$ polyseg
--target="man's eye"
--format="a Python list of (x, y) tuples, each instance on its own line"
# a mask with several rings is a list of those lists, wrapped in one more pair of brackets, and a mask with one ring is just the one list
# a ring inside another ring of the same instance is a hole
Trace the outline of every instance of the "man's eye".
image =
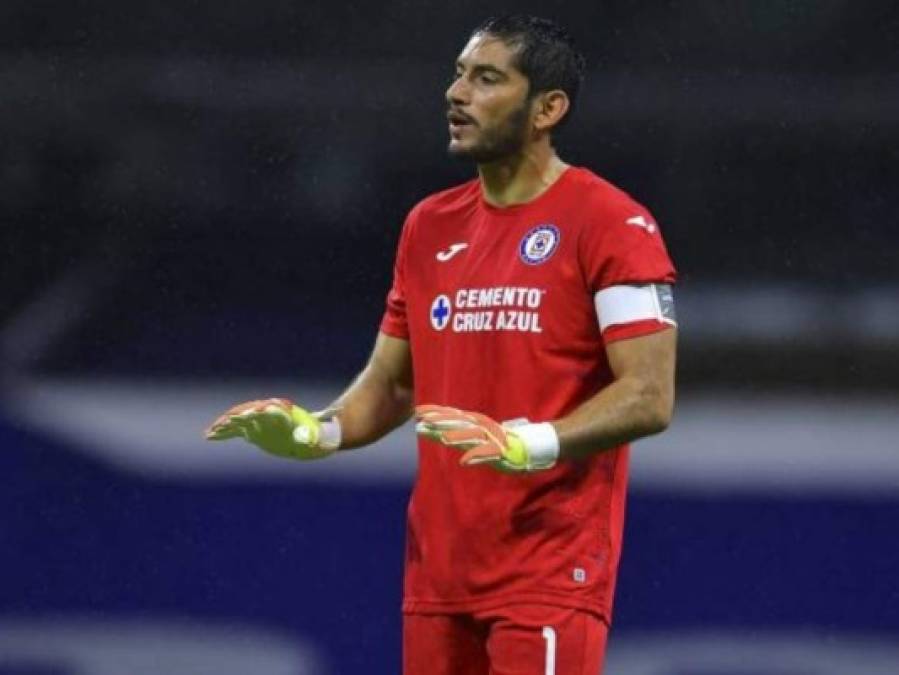
[(481, 75), (479, 79), (482, 83), (487, 84), (495, 84), (499, 81), (494, 76), (486, 75)]

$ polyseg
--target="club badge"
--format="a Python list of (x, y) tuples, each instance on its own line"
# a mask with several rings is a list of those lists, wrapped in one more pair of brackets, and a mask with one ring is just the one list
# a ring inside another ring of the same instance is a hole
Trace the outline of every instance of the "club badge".
[(522, 261), (529, 265), (535, 265), (543, 263), (551, 257), (557, 248), (560, 240), (560, 233), (558, 228), (551, 224), (542, 224), (531, 229), (523, 238), (519, 247), (519, 255)]

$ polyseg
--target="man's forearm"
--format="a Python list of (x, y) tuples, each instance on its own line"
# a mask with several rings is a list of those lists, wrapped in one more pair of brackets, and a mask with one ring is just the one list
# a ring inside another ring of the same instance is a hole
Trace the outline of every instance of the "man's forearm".
[(658, 387), (637, 378), (624, 377), (615, 381), (564, 418), (554, 421), (553, 425), (559, 437), (561, 458), (578, 458), (665, 430), (670, 421), (673, 404), (673, 393), (661, 391)]
[(341, 428), (341, 450), (356, 448), (374, 442), (410, 418), (412, 397), (411, 390), (406, 390), (398, 384), (386, 381), (378, 374), (372, 372), (368, 366), (346, 391), (331, 406), (340, 409), (337, 415)]
[(562, 419), (505, 426), (479, 411), (467, 411), (441, 405), (420, 405), (415, 409), (419, 422), (416, 428), (418, 435), (464, 452), (459, 461), (466, 466), (487, 464), (501, 471), (532, 471), (552, 468), (559, 460), (580, 458), (662, 430), (669, 424), (673, 410), (677, 330), (668, 327), (647, 335), (614, 341), (605, 348), (614, 381)]
[(411, 416), (413, 399), (411, 369), (408, 357), (408, 344), (403, 341), (380, 335), (369, 363), (350, 386), (330, 407), (341, 408), (337, 414), (341, 429), (341, 440), (340, 449), (352, 449), (374, 442), (404, 422)]

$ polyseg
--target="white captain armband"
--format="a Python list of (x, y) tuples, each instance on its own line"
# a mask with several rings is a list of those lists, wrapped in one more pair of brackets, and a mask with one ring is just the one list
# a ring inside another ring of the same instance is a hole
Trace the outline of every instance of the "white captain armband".
[(594, 301), (597, 317), (601, 331), (605, 331), (609, 326), (625, 324), (648, 320), (653, 320), (673, 326), (677, 326), (672, 288), (670, 284), (645, 284), (643, 285), (616, 285), (601, 290), (595, 294)]

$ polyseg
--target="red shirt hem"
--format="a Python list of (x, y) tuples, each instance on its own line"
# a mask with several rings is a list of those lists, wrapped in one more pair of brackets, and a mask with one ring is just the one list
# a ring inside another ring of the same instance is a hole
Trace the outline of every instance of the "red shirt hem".
[(555, 606), (587, 611), (594, 614), (607, 624), (611, 624), (611, 613), (601, 600), (588, 600), (567, 595), (543, 592), (524, 593), (493, 595), (476, 599), (442, 600), (428, 600), (416, 598), (406, 598), (402, 604), (402, 613), (407, 614), (447, 614), (480, 612), (516, 604), (537, 604)]
[(405, 340), (409, 340), (409, 333), (407, 328), (405, 329), (396, 325), (391, 321), (385, 318), (382, 322), (379, 328), (379, 331), (389, 336)]

